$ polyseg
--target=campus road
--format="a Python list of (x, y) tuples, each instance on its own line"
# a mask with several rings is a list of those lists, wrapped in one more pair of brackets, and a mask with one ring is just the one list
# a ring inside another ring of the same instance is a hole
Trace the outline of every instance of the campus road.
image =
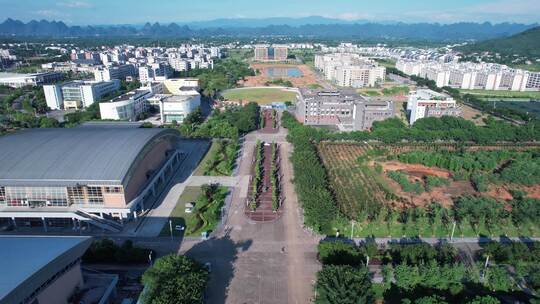
[[(300, 211), (292, 183), (293, 173), (289, 158), (292, 148), (286, 141), (286, 130), (281, 128), (278, 134), (263, 134), (256, 132), (247, 135), (243, 143), (242, 151), (235, 176), (229, 181), (237, 184), (232, 190), (231, 206), (228, 211), (224, 229), (206, 241), (184, 240), (179, 251), (202, 262), (211, 262), (212, 272), (207, 295), (207, 303), (253, 303), (310, 303), (313, 297), (313, 283), (320, 266), (316, 258), (316, 247), (320, 239), (303, 229)], [(251, 223), (244, 214), (244, 205), (246, 201), (255, 143), (258, 139), (269, 142), (280, 142), (281, 171), (283, 176), (284, 212), (281, 218), (272, 223)]]

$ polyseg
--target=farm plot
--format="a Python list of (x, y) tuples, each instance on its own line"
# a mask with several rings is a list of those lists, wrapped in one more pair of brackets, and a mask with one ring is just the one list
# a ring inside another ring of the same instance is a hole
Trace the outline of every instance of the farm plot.
[(448, 237), (452, 231), (452, 222), (456, 223), (455, 234), (461, 236), (476, 236), (480, 235), (537, 236), (540, 232), (540, 201), (538, 195), (540, 191), (540, 152), (537, 147), (506, 146), (407, 145), (370, 146), (366, 144), (321, 142), (317, 146), (319, 155), (328, 175), (330, 189), (334, 195), (334, 201), (340, 213), (330, 234), (338, 233), (353, 234), (357, 236), (398, 237), (431, 236)]
[(371, 168), (359, 162), (358, 158), (363, 155), (371, 148), (367, 145), (351, 144), (344, 144), (322, 143), (318, 146), (318, 150), (324, 165), (327, 170), (332, 188), (337, 201), (338, 207), (343, 214), (347, 214), (353, 219), (357, 219), (364, 216), (373, 214), (386, 200), (386, 191)]

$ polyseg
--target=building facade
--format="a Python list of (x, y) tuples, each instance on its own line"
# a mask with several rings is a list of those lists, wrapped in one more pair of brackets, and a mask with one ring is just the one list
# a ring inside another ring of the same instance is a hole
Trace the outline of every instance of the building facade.
[(377, 62), (361, 56), (357, 54), (343, 53), (332, 53), (330, 54), (320, 54), (315, 56), (315, 67), (324, 75), (325, 79), (329, 80), (342, 87), (351, 87), (356, 88), (369, 87), (373, 87), (380, 83), (384, 82), (386, 72), (386, 68), (378, 65)]
[(183, 154), (177, 144), (179, 137), (176, 131), (168, 129), (148, 129), (133, 127), (105, 125), (107, 126), (84, 126), (67, 129), (36, 129), (0, 137), (0, 218), (10, 219), (15, 226), (36, 223), (42, 223), (45, 230), (50, 226), (79, 225), (84, 222), (100, 228), (112, 231), (121, 231), (123, 221), (133, 219), (146, 209), (145, 202), (156, 195), (159, 187), (164, 185), (180, 161)]
[(120, 86), (120, 82), (114, 78), (113, 80), (100, 82), (96, 81), (74, 81), (63, 84), (53, 85), (46, 85), (43, 87), (46, 101), (49, 108), (54, 109), (77, 109), (86, 108), (106, 95), (119, 90)]
[(409, 98), (407, 104), (407, 110), (409, 114), (409, 121), (411, 126), (419, 119), (427, 117), (458, 116), (457, 117), (461, 116), (462, 111), (457, 105), (455, 100), (446, 94), (440, 93), (427, 89), (418, 89), (420, 90), (410, 92)]
[(377, 100), (369, 100), (359, 95), (353, 90), (326, 91), (306, 89), (302, 89), (297, 104), (296, 118), (305, 125), (334, 126), (343, 131), (360, 130), (366, 130), (371, 128), (374, 121), (382, 121), (395, 115), (394, 106), (391, 101)]
[(94, 69), (94, 76), (96, 81), (109, 81), (113, 79), (124, 80), (129, 77), (133, 77), (137, 76), (137, 71), (134, 65), (130, 64), (123, 64), (125, 65), (110, 66), (98, 68)]
[(40, 73), (25, 74), (9, 73), (0, 73), (0, 85), (8, 86), (14, 88), (21, 88), (27, 86), (35, 86), (53, 83), (60, 81), (64, 78), (64, 74), (57, 72), (42, 72)]
[(150, 90), (138, 89), (115, 98), (107, 102), (103, 102), (99, 104), (101, 119), (114, 120), (136, 121), (141, 115), (147, 111), (148, 98), (154, 94)]
[(254, 50), (254, 61), (285, 61), (288, 59), (288, 45), (255, 45)]

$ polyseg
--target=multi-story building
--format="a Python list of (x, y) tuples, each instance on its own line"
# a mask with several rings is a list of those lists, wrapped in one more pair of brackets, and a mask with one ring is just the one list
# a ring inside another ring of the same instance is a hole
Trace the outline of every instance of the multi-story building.
[(15, 227), (26, 225), (42, 225), (45, 231), (52, 226), (69, 227), (73, 225), (80, 227), (82, 223), (112, 231), (120, 231), (125, 220), (135, 219), (151, 206), (179, 164), (182, 153), (178, 133), (170, 129), (154, 128), (139, 128), (139, 126), (114, 125), (109, 123), (105, 125), (85, 125), (75, 128), (35, 129), (0, 137), (0, 211), (0, 218), (9, 219)]
[(409, 98), (407, 104), (407, 110), (410, 116), (409, 121), (411, 126), (419, 119), (427, 117), (457, 116), (461, 116), (461, 108), (458, 107), (455, 100), (451, 97), (445, 94), (436, 92), (428, 89), (418, 89), (420, 90), (410, 92)]
[(187, 115), (201, 105), (201, 97), (198, 91), (198, 79), (194, 78), (183, 78), (181, 79), (169, 79), (159, 82), (150, 83), (144, 88), (151, 91), (155, 95), (148, 99), (149, 103), (154, 106), (159, 107), (161, 122), (162, 124), (181, 123)]
[(139, 67), (139, 79), (141, 83), (144, 83), (168, 79), (172, 75), (172, 71), (170, 67), (167, 63), (159, 62), (161, 63), (154, 63)]
[(489, 90), (530, 91), (540, 91), (540, 72), (532, 72), (519, 69), (514, 69), (503, 65), (491, 63), (453, 62), (444, 62), (424, 60), (411, 60), (401, 59), (396, 64), (397, 69), (408, 75), (413, 75), (429, 79), (434, 81), (438, 87), (448, 86), (452, 88), (474, 90), (472, 89)]
[(96, 81), (109, 81), (113, 79), (124, 80), (128, 77), (133, 77), (137, 75), (137, 72), (134, 65), (130, 64), (124, 64), (126, 65), (110, 66), (99, 68), (94, 69), (94, 76)]
[(110, 100), (107, 102), (102, 102), (99, 104), (101, 119), (114, 120), (136, 121), (141, 115), (147, 111), (148, 98), (154, 94), (150, 90), (142, 89), (137, 89)]
[(46, 84), (54, 83), (60, 81), (64, 78), (64, 74), (57, 72), (42, 72), (38, 73), (25, 74), (13, 73), (0, 73), (0, 85), (8, 86), (15, 88), (19, 88), (27, 86), (36, 86)]
[(255, 54), (254, 61), (286, 61), (288, 57), (288, 45), (275, 45), (271, 46), (267, 45), (255, 45), (254, 50)]
[(394, 116), (394, 104), (390, 101), (380, 100), (369, 100), (359, 95), (353, 90), (326, 91), (306, 89), (302, 89), (298, 99), (296, 116), (298, 120), (306, 125), (329, 125), (338, 127), (338, 129), (345, 131), (370, 129), (374, 121), (381, 121)]
[(114, 92), (118, 90), (120, 86), (120, 81), (115, 79), (108, 81), (72, 81), (64, 84), (52, 85), (45, 85), (43, 89), (48, 107), (52, 109), (77, 109), (86, 108), (106, 95)]
[(359, 88), (364, 87), (374, 87), (379, 83), (384, 81), (386, 71), (385, 67), (380, 66), (374, 61), (356, 54), (344, 53), (331, 53), (333, 54), (315, 55), (315, 67), (324, 74), (326, 79), (335, 82), (338, 86)]

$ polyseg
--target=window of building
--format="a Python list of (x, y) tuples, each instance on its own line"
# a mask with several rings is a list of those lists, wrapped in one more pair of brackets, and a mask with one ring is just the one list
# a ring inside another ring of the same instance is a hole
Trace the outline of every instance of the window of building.
[(84, 186), (76, 186), (74, 187), (67, 187), (68, 197), (69, 200), (71, 204), (84, 204), (85, 202)]
[(122, 187), (118, 187), (108, 186), (109, 187), (104, 187), (105, 194), (106, 193), (123, 193), (123, 191)]
[(5, 187), (0, 187), (0, 204), (5, 204), (6, 199), (5, 198), (6, 194), (5, 191)]
[(103, 202), (103, 196), (102, 187), (100, 186), (88, 186), (87, 188), (88, 200), (90, 204), (102, 204)]

